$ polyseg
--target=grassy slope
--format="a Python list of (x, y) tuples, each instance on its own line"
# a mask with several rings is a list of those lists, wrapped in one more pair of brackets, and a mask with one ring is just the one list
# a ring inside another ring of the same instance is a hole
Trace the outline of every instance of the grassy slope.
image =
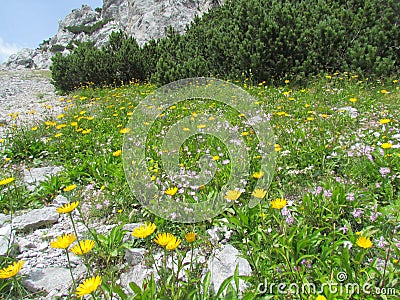
[[(259, 85), (253, 87), (249, 81), (237, 83), (258, 99), (257, 103), (270, 115), (276, 137), (277, 163), (275, 174), (263, 205), (250, 209), (240, 203), (247, 201), (249, 194), (245, 193), (230, 211), (223, 214), (229, 221), (228, 228), (233, 229), (232, 243), (247, 254), (255, 274), (250, 281), (254, 284), (252, 291), (264, 277), (270, 282), (324, 282), (335, 277), (338, 271), (346, 271), (350, 282), (365, 283), (369, 275), (373, 277), (372, 284), (378, 286), (397, 284), (393, 279), (399, 276), (400, 239), (398, 235), (400, 196), (400, 160), (399, 140), (392, 136), (400, 134), (399, 114), (400, 83), (396, 80), (370, 82), (347, 74), (332, 74), (317, 78), (306, 86), (299, 87), (287, 82), (278, 87)], [(22, 128), (2, 142), (6, 149), (2, 155), (0, 178), (15, 177), (18, 186), (21, 177), (14, 165), (22, 163), (30, 166), (48, 164), (63, 165), (66, 169), (64, 173), (42, 184), (38, 191), (30, 194), (22, 187), (17, 188), (18, 198), (14, 203), (13, 210), (40, 206), (51, 201), (58, 194), (72, 194), (62, 191), (64, 187), (74, 183), (79, 187), (71, 193), (91, 206), (90, 213), (93, 217), (107, 217), (113, 222), (133, 222), (151, 219), (161, 228), (182, 236), (185, 231), (195, 228), (206, 244), (205, 229), (211, 225), (207, 222), (198, 224), (194, 227), (175, 224), (160, 219), (143, 210), (131, 194), (122, 167), (121, 149), (123, 136), (121, 132), (139, 101), (156, 88), (151, 85), (133, 84), (117, 88), (92, 89), (86, 86), (63, 100), (71, 103), (65, 114), (45, 123), (36, 124), (37, 130)], [(159, 120), (159, 128), (177, 120), (186, 110), (179, 106), (173, 113), (165, 112), (168, 118)], [(271, 208), (269, 201), (279, 197), (289, 201), (284, 212)], [(157, 178), (163, 169), (156, 164), (157, 156), (150, 152), (149, 167)], [(373, 245), (371, 249), (363, 249), (355, 244), (360, 235), (371, 238)], [(6, 212), (10, 210), (7, 192), (0, 195), (0, 209)], [(355, 119), (339, 108), (350, 107), (357, 109), (359, 116)], [(195, 165), (183, 150), (181, 154), (189, 168)], [(156, 136), (159, 129), (155, 128), (153, 134), (149, 134), (150, 142), (158, 143)], [(92, 183), (91, 195), (83, 197), (83, 190)], [(383, 142), (392, 144), (392, 148), (382, 149)], [(190, 112), (198, 112), (203, 108), (189, 107)], [(209, 148), (216, 146), (213, 141), (207, 141)], [(353, 244), (351, 249), (344, 247), (349, 241)], [(384, 252), (390, 246), (389, 255)], [(110, 202), (104, 205), (104, 199)]]

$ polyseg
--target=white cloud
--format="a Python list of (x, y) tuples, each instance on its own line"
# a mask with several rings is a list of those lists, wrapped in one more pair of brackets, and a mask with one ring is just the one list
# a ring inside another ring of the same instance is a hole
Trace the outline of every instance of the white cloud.
[(0, 63), (4, 61), (11, 55), (17, 52), (22, 48), (15, 44), (11, 44), (6, 42), (0, 37)]

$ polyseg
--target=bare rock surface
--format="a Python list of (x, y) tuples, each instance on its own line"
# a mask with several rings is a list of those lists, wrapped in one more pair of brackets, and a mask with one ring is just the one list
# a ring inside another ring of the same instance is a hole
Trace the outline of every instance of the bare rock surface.
[(60, 97), (56, 93), (51, 81), (50, 71), (38, 70), (16, 70), (6, 71), (2, 70), (0, 74), (0, 138), (5, 138), (8, 132), (15, 130), (16, 126), (27, 123), (33, 124), (32, 126), (50, 116), (55, 116), (63, 112), (64, 108), (67, 104), (59, 101)]
[(64, 20), (60, 21), (57, 34), (40, 44), (37, 49), (23, 49), (17, 53), (12, 55), (2, 64), (0, 68), (11, 70), (27, 68), (32, 69), (48, 69), (51, 64), (51, 57), (58, 52), (64, 55), (68, 54), (76, 42), (94, 42), (99, 47), (105, 45), (111, 32), (122, 30), (130, 36), (134, 36), (140, 46), (152, 39), (159, 39), (166, 35), (167, 28), (171, 26), (179, 33), (183, 33), (186, 27), (196, 16), (200, 16), (209, 10), (223, 4), (225, 0), (200, 0), (196, 1), (190, 0), (103, 0), (102, 8), (94, 9), (86, 5), (73, 10), (66, 16)]

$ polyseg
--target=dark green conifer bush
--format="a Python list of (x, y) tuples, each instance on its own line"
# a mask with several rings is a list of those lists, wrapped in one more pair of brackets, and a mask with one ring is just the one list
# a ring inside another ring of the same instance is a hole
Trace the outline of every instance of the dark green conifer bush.
[[(258, 82), (297, 76), (305, 77), (328, 71), (347, 71), (358, 72), (366, 76), (386, 76), (400, 71), (400, 2), (395, 0), (338, 1), (326, 0), (281, 1), (273, 0), (228, 0), (224, 5), (205, 14), (201, 18), (197, 18), (188, 26), (184, 35), (179, 35), (172, 28), (168, 29), (166, 38), (150, 42), (140, 48), (134, 38), (128, 38), (123, 32), (112, 35), (108, 46), (98, 50), (82, 45), (83, 49), (76, 49), (67, 57), (55, 56), (53, 62), (53, 79), (58, 89), (69, 91), (82, 82), (91, 81), (97, 84), (116, 82), (127, 82), (131, 79), (149, 80), (162, 84), (182, 78), (197, 76), (216, 76), (222, 78), (240, 79), (244, 76), (251, 77), (253, 81)], [(88, 75), (99, 71), (104, 72), (93, 77)], [(69, 74), (67, 79), (59, 73)]]

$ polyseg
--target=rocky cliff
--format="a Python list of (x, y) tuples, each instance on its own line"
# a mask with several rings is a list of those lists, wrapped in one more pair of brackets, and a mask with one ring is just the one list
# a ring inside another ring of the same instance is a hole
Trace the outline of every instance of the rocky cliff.
[(74, 9), (64, 20), (59, 22), (58, 33), (48, 40), (41, 43), (37, 49), (23, 49), (17, 53), (12, 55), (0, 66), (4, 69), (48, 69), (51, 63), (51, 58), (57, 51), (67, 55), (77, 42), (91, 41), (101, 48), (108, 40), (108, 36), (114, 31), (123, 30), (130, 36), (134, 36), (140, 45), (152, 39), (162, 38), (170, 25), (182, 34), (187, 24), (193, 20), (196, 15), (200, 16), (205, 12), (222, 4), (225, 0), (103, 0), (103, 8), (94, 10), (85, 4), (79, 9)]

